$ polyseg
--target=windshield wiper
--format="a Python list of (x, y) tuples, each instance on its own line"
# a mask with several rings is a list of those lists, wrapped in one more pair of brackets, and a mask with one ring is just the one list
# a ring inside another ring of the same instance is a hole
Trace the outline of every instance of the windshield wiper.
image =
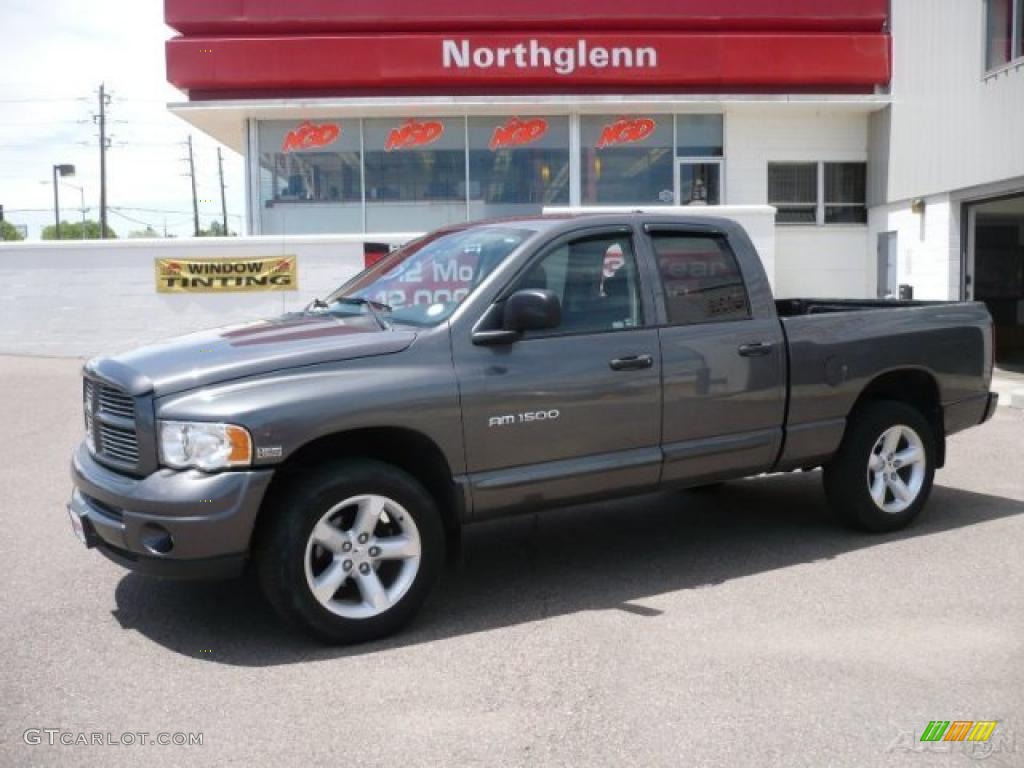
[[(332, 300), (336, 303), (346, 304), (354, 306), (365, 306), (374, 319), (380, 326), (382, 330), (391, 330), (392, 327), (383, 316), (382, 312), (392, 313), (393, 309), (390, 305), (383, 303), (363, 298), (353, 297), (345, 297)], [(323, 302), (318, 299), (313, 302), (313, 306), (327, 308), (329, 305)]]

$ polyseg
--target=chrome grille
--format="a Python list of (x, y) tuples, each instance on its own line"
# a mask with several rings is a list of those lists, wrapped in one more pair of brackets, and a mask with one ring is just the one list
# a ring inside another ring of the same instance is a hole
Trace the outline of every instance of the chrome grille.
[(119, 391), (107, 386), (100, 386), (99, 391), (99, 407), (101, 411), (117, 416), (128, 419), (134, 419), (134, 402), (131, 397)]
[(138, 466), (140, 454), (136, 423), (135, 402), (131, 396), (111, 386), (86, 379), (84, 385), (85, 418), (88, 444), (99, 459), (107, 459), (118, 464)]
[(101, 423), (99, 427), (99, 452), (116, 460), (134, 464), (138, 462), (139, 456), (137, 438), (134, 431), (127, 430)]

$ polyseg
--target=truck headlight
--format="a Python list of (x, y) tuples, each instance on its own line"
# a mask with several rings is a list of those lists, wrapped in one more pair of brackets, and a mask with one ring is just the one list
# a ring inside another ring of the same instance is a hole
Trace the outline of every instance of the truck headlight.
[(207, 471), (250, 465), (252, 458), (252, 441), (247, 429), (235, 425), (219, 423), (160, 421), (158, 427), (160, 460), (162, 464), (177, 469), (196, 468)]

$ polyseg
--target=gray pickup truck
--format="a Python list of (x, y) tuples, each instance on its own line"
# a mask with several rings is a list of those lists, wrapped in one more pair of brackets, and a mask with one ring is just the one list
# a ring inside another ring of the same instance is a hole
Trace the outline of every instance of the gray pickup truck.
[(395, 631), (422, 605), (463, 525), (522, 511), (654, 490), (705, 486), (761, 473), (822, 468), (828, 502), (842, 520), (865, 531), (891, 531), (909, 524), (923, 508), (945, 453), (945, 436), (989, 420), (997, 401), (989, 391), (993, 346), (991, 319), (981, 303), (774, 299), (757, 253), (740, 225), (723, 219), (632, 213), (510, 219), (455, 226), (424, 237), (389, 255), (301, 313), (182, 337), (87, 364), (84, 369), (85, 440), (72, 457), (71, 523), (82, 541), (126, 567), (161, 576), (223, 578), (253, 567), (270, 601), (287, 619), (330, 642), (360, 642)]

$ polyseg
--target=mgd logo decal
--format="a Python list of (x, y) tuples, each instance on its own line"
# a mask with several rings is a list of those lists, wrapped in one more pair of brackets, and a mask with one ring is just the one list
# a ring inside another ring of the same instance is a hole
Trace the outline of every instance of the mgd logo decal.
[(440, 139), (444, 132), (444, 125), (438, 121), (419, 122), (414, 119), (409, 119), (404, 125), (391, 131), (385, 145), (386, 152), (428, 145)]
[(596, 146), (597, 149), (623, 144), (642, 142), (651, 136), (657, 127), (655, 120), (648, 118), (639, 118), (633, 119), (622, 118), (605, 126)]
[(489, 147), (491, 151), (496, 151), (502, 148), (527, 145), (541, 139), (548, 131), (548, 122), (541, 118), (526, 120), (521, 120), (517, 117), (513, 117), (503, 125), (495, 128)]
[(285, 153), (325, 147), (337, 141), (341, 134), (341, 126), (337, 124), (327, 123), (319, 125), (306, 121), (298, 128), (289, 132), (286, 136), (282, 148)]

